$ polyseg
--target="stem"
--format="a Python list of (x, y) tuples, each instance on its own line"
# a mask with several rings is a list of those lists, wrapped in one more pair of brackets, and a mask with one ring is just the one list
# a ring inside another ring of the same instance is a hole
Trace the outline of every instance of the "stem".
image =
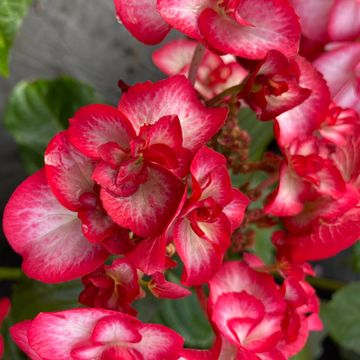
[(188, 75), (188, 78), (192, 85), (194, 85), (196, 80), (197, 73), (206, 49), (205, 48), (201, 43), (199, 43), (196, 48), (192, 58)]
[(277, 172), (267, 178), (262, 182), (259, 185), (258, 184), (254, 190), (260, 192), (274, 184), (275, 182), (279, 180), (279, 173)]
[(345, 283), (339, 281), (326, 278), (318, 277), (311, 277), (311, 276), (306, 278), (307, 282), (312, 285), (316, 288), (324, 290), (332, 291), (336, 291), (340, 289), (346, 285)]
[(16, 280), (20, 278), (22, 274), (22, 272), (21, 268), (13, 267), (0, 267), (0, 280)]
[(241, 84), (237, 85), (236, 85), (225, 90), (211, 99), (207, 100), (206, 103), (207, 106), (210, 107), (217, 105), (220, 101), (224, 98), (228, 96), (232, 96), (236, 95), (241, 91), (243, 87), (244, 81)]

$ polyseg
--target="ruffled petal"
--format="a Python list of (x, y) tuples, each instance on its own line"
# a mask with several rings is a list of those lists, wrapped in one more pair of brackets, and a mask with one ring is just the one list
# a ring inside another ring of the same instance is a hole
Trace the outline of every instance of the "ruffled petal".
[(153, 124), (164, 116), (175, 115), (178, 117), (181, 125), (183, 137), (183, 147), (190, 150), (195, 151), (201, 147), (206, 142), (220, 129), (224, 122), (227, 115), (228, 110), (224, 108), (216, 108), (208, 109), (200, 102), (195, 91), (188, 80), (183, 76), (179, 75), (154, 83), (149, 82), (142, 84), (138, 84), (132, 87), (120, 98), (119, 109), (129, 120), (132, 124), (135, 130), (139, 132), (140, 127), (145, 124)]
[(184, 187), (183, 183), (168, 171), (155, 165), (148, 165), (148, 177), (147, 181), (139, 185), (138, 189), (130, 196), (125, 197), (115, 196), (104, 189), (101, 190), (101, 198), (105, 209), (110, 216), (116, 223), (125, 228), (129, 228), (136, 234), (143, 237), (158, 235), (165, 229), (176, 210), (182, 198)]
[[(268, 50), (275, 49), (287, 56), (291, 56), (297, 54), (300, 35), (300, 26), (299, 21), (293, 9), (287, 1), (279, 0), (240, 0), (235, 10), (235, 22), (233, 17), (223, 15), (210, 8), (203, 10), (199, 18), (198, 24), (200, 32), (207, 44), (225, 54), (230, 54), (251, 59), (261, 59), (265, 57)], [(247, 25), (239, 23), (239, 19), (245, 20)]]
[(52, 191), (62, 205), (73, 211), (78, 211), (82, 206), (80, 201), (80, 197), (83, 193), (88, 192), (92, 193), (94, 189), (94, 182), (91, 177), (94, 169), (94, 164), (92, 160), (85, 156), (80, 152), (69, 142), (67, 132), (63, 131), (56, 135), (50, 142), (45, 153), (45, 166), (47, 178)]
[(69, 138), (73, 145), (84, 154), (89, 157), (96, 160), (101, 159), (99, 147), (108, 143), (113, 143), (117, 144), (124, 150), (129, 150), (129, 140), (135, 136), (134, 131), (126, 118), (116, 109), (107, 105), (96, 104), (86, 106), (77, 111), (72, 119), (70, 119)]
[(156, 7), (156, 0), (144, 0), (140, 1), (134, 0), (114, 0), (116, 12), (117, 16), (134, 37), (145, 44), (154, 45), (160, 43), (167, 35), (171, 28), (160, 15)]
[(4, 217), (4, 230), (9, 242), (16, 252), (23, 256), (23, 270), (30, 277), (49, 283), (68, 281), (87, 274), (103, 263), (109, 254), (102, 246), (91, 244), (82, 233), (80, 220), (77, 218), (77, 214), (66, 209), (56, 200), (47, 183), (44, 169), (40, 170), (22, 183), (13, 194), (6, 207)]

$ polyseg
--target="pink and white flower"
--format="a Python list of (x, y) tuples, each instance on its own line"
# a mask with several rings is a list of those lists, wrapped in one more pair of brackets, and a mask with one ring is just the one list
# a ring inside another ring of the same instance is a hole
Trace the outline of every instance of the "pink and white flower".
[(135, 1), (116, 0), (115, 3), (118, 15), (124, 24), (134, 36), (145, 43), (152, 44), (160, 42), (169, 30), (169, 25), (190, 37), (203, 43), (207, 47), (222, 54), (229, 54), (252, 59), (260, 59), (264, 57), (269, 49), (279, 50), (287, 56), (295, 55), (297, 51), (300, 33), (300, 27), (298, 19), (292, 7), (287, 0), (196, 0), (149, 0), (140, 4)]
[(162, 325), (145, 324), (133, 317), (119, 312), (101, 309), (75, 309), (52, 313), (40, 313), (35, 319), (16, 324), (11, 329), (11, 334), (14, 340), (21, 348), (27, 354), (34, 360), (39, 360), (51, 359), (55, 360), (70, 359), (74, 360), (127, 359), (140, 359), (149, 360), (162, 359), (177, 360), (183, 345), (183, 339), (178, 334)]
[[(206, 49), (199, 66), (194, 87), (205, 99), (209, 99), (217, 95), (223, 91), (233, 86), (239, 85), (247, 76), (247, 71), (236, 61), (235, 57), (230, 55), (220, 56)], [(169, 42), (159, 49), (155, 50), (152, 56), (154, 64), (165, 74), (171, 76), (178, 74), (188, 75), (193, 57), (196, 49), (199, 43), (195, 41), (187, 39), (177, 39)]]
[(230, 244), (230, 237), (232, 233), (242, 222), (245, 210), (250, 200), (236, 189), (232, 189), (229, 175), (225, 166), (227, 160), (220, 154), (203, 146), (198, 152), (194, 158), (190, 168), (190, 172), (192, 176), (192, 195), (185, 204), (181, 212), (174, 223), (173, 232), (174, 243), (177, 251), (185, 266), (185, 270), (182, 279), (186, 285), (199, 285), (208, 281), (211, 277), (220, 267), (224, 255)]

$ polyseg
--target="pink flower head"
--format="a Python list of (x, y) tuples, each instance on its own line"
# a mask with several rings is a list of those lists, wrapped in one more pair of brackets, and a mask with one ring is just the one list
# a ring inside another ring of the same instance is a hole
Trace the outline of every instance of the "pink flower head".
[[(238, 64), (233, 56), (229, 55), (221, 57), (210, 51), (206, 50), (200, 63), (197, 73), (196, 81), (194, 87), (204, 98), (209, 99), (217, 95), (226, 89), (239, 84), (244, 80), (247, 75), (247, 71)], [(188, 75), (193, 56), (198, 43), (195, 41), (187, 39), (177, 39), (169, 42), (161, 48), (154, 51), (153, 56), (153, 62), (161, 71), (170, 76), (178, 74)]]
[(336, 164), (332, 161), (331, 156), (332, 151), (327, 147), (327, 142), (322, 141), (314, 137), (308, 137), (294, 142), (286, 150), (286, 159), (282, 164), (280, 168), (280, 182), (276, 191), (265, 206), (265, 212), (278, 216), (287, 216), (296, 215), (303, 210), (305, 202), (328, 197), (335, 201), (343, 196), (346, 190), (346, 185), (341, 173)]
[(315, 291), (305, 280), (305, 272), (297, 271), (297, 273), (290, 273), (285, 279), (280, 290), (283, 294), (286, 305), (286, 312), (282, 324), (282, 329), (284, 336), (278, 347), (284, 355), (288, 358), (298, 353), (303, 347), (308, 339), (309, 331), (320, 331), (323, 327), (320, 317), (319, 318), (320, 302)]
[(161, 234), (179, 205), (184, 189), (181, 179), (187, 172), (188, 160), (193, 152), (216, 133), (223, 123), (227, 113), (227, 109), (206, 109), (197, 98), (189, 82), (181, 75), (153, 84), (149, 82), (133, 86), (121, 98), (118, 109), (103, 105), (93, 105), (82, 108), (72, 119), (69, 131), (71, 142), (86, 156), (96, 162), (93, 178), (101, 187), (100, 195), (105, 210), (116, 223), (125, 228), (129, 228), (136, 234), (143, 237)]
[(142, 323), (134, 317), (118, 312), (100, 309), (74, 309), (65, 311), (50, 313), (40, 313), (34, 320), (18, 323), (11, 328), (11, 334), (13, 339), (22, 350), (33, 359), (38, 360), (52, 359), (57, 360), (67, 359), (78, 360), (113, 359), (131, 360), (140, 358), (146, 360), (153, 360), (162, 359), (177, 360), (183, 345), (183, 339), (175, 332), (161, 325), (149, 324)]
[(82, 278), (82, 281), (85, 287), (79, 298), (79, 302), (88, 306), (120, 311), (135, 315), (136, 311), (131, 306), (132, 302), (143, 296), (142, 290), (139, 284), (139, 280), (136, 268), (133, 267), (133, 265), (122, 259), (118, 259), (113, 262), (111, 266), (104, 265), (98, 269)]
[(185, 266), (185, 270), (182, 280), (187, 285), (199, 285), (208, 281), (215, 272), (219, 269), (225, 252), (230, 244), (230, 234), (241, 224), (245, 209), (249, 202), (247, 198), (236, 189), (232, 189), (229, 175), (225, 166), (227, 160), (220, 154), (203, 146), (198, 152), (194, 158), (190, 168), (192, 179), (192, 196), (188, 200), (174, 224), (173, 233), (174, 241), (177, 251)]
[(346, 143), (337, 147), (329, 154), (325, 173), (321, 171), (322, 175), (320, 182), (324, 185), (323, 189), (330, 191), (315, 194), (305, 200), (295, 216), (283, 218), (286, 231), (275, 234), (273, 241), (278, 249), (279, 257), (284, 257), (293, 262), (301, 262), (329, 257), (352, 245), (360, 237), (358, 204), (360, 199), (359, 188), (360, 163), (358, 154), (359, 142), (359, 130), (347, 138)]
[[(46, 282), (67, 281), (87, 274), (100, 266), (110, 253), (123, 254), (133, 249), (138, 237), (156, 236), (161, 237), (178, 210), (185, 191), (184, 178), (188, 173), (191, 159), (199, 148), (215, 134), (225, 121), (228, 109), (222, 108), (207, 109), (200, 101), (190, 83), (181, 75), (154, 84), (150, 82), (134, 86), (120, 99), (119, 110), (105, 105), (89, 105), (79, 110), (71, 120), (69, 130), (59, 133), (51, 141), (45, 153), (46, 177), (44, 170), (34, 174), (19, 187), (8, 203), (4, 217), (4, 229), (10, 243), (16, 251), (24, 257), (23, 268), (27, 275)], [(165, 260), (165, 245), (159, 256)], [(141, 245), (149, 244), (153, 249), (153, 241)], [(153, 271), (164, 270), (162, 266)]]
[(210, 281), (209, 312), (217, 334), (217, 342), (215, 347), (219, 353), (219, 359), (236, 359), (240, 358), (253, 359), (287, 359), (299, 352), (305, 344), (310, 330), (321, 330), (321, 322), (318, 317), (319, 303), (313, 288), (304, 281), (304, 271), (293, 272), (286, 277), (282, 286), (278, 286), (270, 275), (264, 273), (258, 267), (261, 263), (258, 259), (250, 257), (251, 266), (241, 262), (226, 262)]
[(115, 2), (118, 16), (133, 35), (145, 43), (154, 44), (160, 42), (169, 30), (169, 26), (173, 27), (188, 36), (203, 43), (209, 48), (223, 54), (230, 54), (253, 59), (259, 59), (264, 57), (269, 49), (279, 50), (287, 56), (295, 55), (298, 49), (300, 30), (298, 19), (293, 9), (287, 0), (195, 0), (148, 0), (140, 4), (135, 1), (116, 0)]
[(257, 64), (257, 69), (255, 69), (246, 84), (243, 93), (244, 99), (247, 103), (257, 114), (261, 120), (270, 120), (283, 113), (301, 104), (312, 94), (310, 89), (301, 87), (299, 83), (301, 74), (303, 67), (300, 68), (301, 63), (292, 58), (288, 59), (278, 51), (270, 50), (264, 60)]
[(210, 281), (209, 313), (217, 331), (219, 342), (219, 358), (234, 359), (243, 356), (250, 359), (265, 356), (266, 359), (286, 359), (276, 347), (283, 338), (282, 323), (285, 314), (286, 304), (276, 284), (270, 275), (256, 271), (244, 263), (238, 262), (226, 262)]
[[(191, 182), (192, 191), (191, 195), (187, 200), (187, 191), (184, 192), (182, 200), (175, 214), (163, 234), (157, 237), (150, 237), (139, 242), (135, 250), (127, 254), (125, 258), (133, 263), (146, 274), (152, 275), (174, 265), (166, 257), (166, 246), (173, 241), (177, 252), (185, 266), (182, 281), (186, 286), (199, 285), (207, 282), (219, 267), (225, 252), (230, 244), (230, 236), (234, 230), (240, 226), (244, 216), (245, 209), (250, 201), (238, 189), (232, 189), (229, 175), (225, 166), (226, 160), (222, 155), (203, 146), (196, 154), (190, 166)], [(154, 284), (162, 296), (170, 297), (171, 294), (166, 295), (172, 286), (157, 279), (153, 278)], [(183, 294), (183, 289), (174, 289), (175, 293)]]
[(358, 132), (360, 124), (360, 118), (358, 114), (354, 109), (348, 108), (345, 109), (338, 106), (334, 103), (332, 103), (329, 108), (328, 114), (323, 121), (319, 130), (322, 137), (335, 144), (339, 146), (347, 144), (346, 143), (348, 135), (354, 133)]

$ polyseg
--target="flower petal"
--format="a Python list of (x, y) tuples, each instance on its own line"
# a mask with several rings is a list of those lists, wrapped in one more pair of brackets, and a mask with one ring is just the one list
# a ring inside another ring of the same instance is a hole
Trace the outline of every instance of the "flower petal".
[(359, 210), (355, 208), (338, 217), (332, 221), (321, 221), (315, 227), (313, 224), (311, 233), (298, 236), (290, 234), (286, 240), (286, 246), (293, 261), (300, 262), (304, 262), (310, 260), (317, 260), (327, 258), (333, 256), (354, 244), (360, 237), (360, 214)]
[(244, 291), (262, 301), (265, 307), (267, 313), (283, 313), (285, 304), (282, 297), (279, 292), (273, 277), (268, 274), (256, 271), (243, 262), (237, 261), (228, 261), (223, 263), (221, 268), (209, 282), (210, 289), (209, 304), (209, 310), (212, 311), (213, 305), (220, 295), (230, 292), (239, 292)]
[(144, 0), (140, 1), (134, 0), (114, 0), (117, 16), (134, 37), (135, 37), (140, 41), (146, 44), (153, 45), (161, 42), (169, 32), (171, 28), (163, 19), (160, 15), (156, 7), (156, 0)]
[(208, 281), (211, 277), (220, 267), (226, 247), (229, 245), (230, 236), (229, 232), (230, 228), (227, 218), (223, 214), (223, 217), (219, 217), (212, 223), (198, 223), (198, 227), (202, 226), (201, 231), (205, 232), (202, 238), (192, 229), (190, 221), (186, 218), (178, 220), (175, 224), (173, 233), (175, 245), (178, 253), (185, 266), (184, 272), (182, 278), (182, 282), (188, 286), (199, 285)]
[(132, 124), (137, 133), (143, 124), (153, 124), (164, 116), (177, 115), (180, 121), (183, 135), (183, 147), (190, 150), (195, 151), (201, 147), (206, 142), (220, 129), (224, 122), (228, 111), (224, 108), (216, 108), (208, 109), (200, 102), (195, 91), (188, 80), (183, 76), (179, 75), (154, 83), (149, 82), (142, 84), (138, 84), (132, 87), (120, 98), (119, 109), (129, 120)]
[(185, 297), (191, 295), (191, 291), (175, 283), (166, 280), (163, 273), (158, 272), (152, 275), (152, 279), (148, 285), (149, 289), (152, 293), (154, 295), (159, 298), (163, 298), (174, 299)]
[(222, 335), (223, 335), (230, 341), (240, 346), (246, 342), (246, 338), (253, 328), (261, 321), (265, 314), (264, 306), (261, 301), (250, 295), (245, 291), (241, 292), (230, 292), (222, 295), (216, 300), (212, 314), (212, 320), (216, 324)]
[(351, 41), (356, 39), (360, 34), (360, 5), (359, 1), (355, 0), (335, 0), (334, 5), (331, 10), (329, 19), (328, 30), (330, 37), (332, 41)]
[[(260, 59), (265, 57), (268, 50), (278, 50), (288, 57), (297, 54), (300, 35), (300, 27), (298, 19), (294, 11), (288, 1), (278, 0), (240, 0), (235, 10), (236, 22), (233, 17), (227, 16), (219, 13), (212, 9), (208, 8), (202, 11), (198, 21), (200, 33), (211, 47), (225, 54), (230, 54), (251, 59)], [(251, 24), (250, 26), (244, 26), (238, 22), (240, 18)]]
[(103, 189), (101, 191), (101, 198), (105, 209), (113, 220), (122, 227), (129, 228), (136, 234), (143, 237), (158, 235), (164, 230), (171, 219), (179, 204), (182, 198), (184, 186), (176, 177), (166, 170), (156, 165), (148, 165), (148, 178), (146, 182), (139, 185), (137, 190), (133, 195), (126, 197), (116, 197)]
[(226, 167), (226, 160), (223, 155), (213, 150), (203, 146), (196, 154), (190, 166), (190, 172), (193, 178), (193, 196), (194, 200), (201, 200), (211, 198), (216, 201), (219, 205), (224, 206), (230, 202), (232, 198), (231, 180)]
[(314, 1), (304, 0), (290, 0), (291, 3), (300, 19), (302, 33), (308, 38), (319, 42), (324, 43), (328, 41), (328, 34), (327, 29), (330, 11), (335, 0), (318, 0)]
[(201, 36), (199, 32), (198, 25), (198, 18), (202, 10), (206, 8), (211, 8), (216, 4), (216, 0), (157, 0), (158, 9), (161, 15), (171, 26), (180, 31), (186, 35), (197, 40), (201, 40)]
[(16, 252), (23, 256), (23, 270), (28, 276), (44, 282), (53, 283), (71, 280), (86, 274), (98, 267), (108, 257), (108, 252), (100, 246), (89, 243), (81, 231), (81, 223), (74, 212), (69, 211), (60, 204), (53, 195), (46, 181), (45, 171), (42, 169), (27, 179), (19, 186), (10, 199), (6, 207), (4, 217), (4, 230), (9, 242)]
[(183, 338), (174, 331), (166, 327), (161, 325), (149, 324), (143, 324), (139, 331), (142, 337), (141, 342), (132, 347), (142, 355), (144, 359), (149, 360), (156, 360), (160, 359), (177, 360), (179, 355), (179, 353), (183, 346), (184, 341)]
[(107, 316), (99, 320), (96, 324), (93, 330), (91, 337), (92, 342), (105, 345), (110, 344), (114, 344), (124, 342), (137, 343), (141, 340), (141, 336), (136, 327), (141, 325), (140, 321), (132, 317), (126, 315), (119, 312), (117, 315)]
[(126, 118), (116, 109), (107, 105), (96, 104), (83, 107), (75, 113), (74, 117), (70, 119), (69, 138), (73, 145), (84, 154), (89, 157), (96, 160), (100, 160), (99, 147), (109, 142), (118, 144), (123, 150), (129, 149), (129, 140), (135, 136), (133, 129)]
[(231, 202), (224, 207), (223, 211), (229, 220), (231, 225), (231, 232), (237, 229), (241, 224), (243, 220), (247, 206), (250, 204), (250, 200), (242, 193), (237, 189), (233, 187), (232, 192), (233, 198)]
[(31, 347), (29, 344), (27, 335), (32, 321), (30, 320), (26, 320), (21, 322), (17, 323), (10, 328), (10, 333), (13, 340), (20, 349), (33, 360), (43, 360), (43, 358), (38, 355)]
[(182, 72), (182, 70), (190, 64), (198, 42), (187, 39), (176, 39), (166, 44), (162, 47), (158, 49), (153, 52), (152, 57), (154, 64), (164, 73), (170, 76), (176, 75)]
[(357, 80), (356, 68), (360, 62), (360, 43), (353, 43), (345, 44), (325, 53), (315, 60), (314, 65), (324, 76), (330, 89), (330, 91), (335, 103), (343, 107), (350, 107), (360, 112), (359, 90)]
[(71, 352), (76, 345), (86, 342), (90, 336), (93, 329), (97, 321), (109, 315), (117, 315), (117, 312), (100, 309), (87, 309), (75, 309), (51, 313), (40, 313), (31, 323), (28, 333), (28, 338), (31, 348), (37, 352), (41, 359), (50, 359), (55, 360), (72, 359)]
[(321, 74), (314, 68), (312, 64), (298, 55), (295, 60), (300, 69), (299, 86), (306, 89), (311, 89), (312, 93), (306, 100), (299, 105), (277, 117), (275, 126), (277, 131), (276, 137), (280, 146), (287, 146), (294, 140), (308, 135), (312, 135), (313, 131), (319, 128), (319, 126), (327, 112), (330, 104), (330, 96), (328, 88)]
[(91, 178), (94, 167), (92, 160), (82, 154), (69, 142), (67, 132), (63, 131), (56, 135), (50, 142), (45, 153), (45, 166), (47, 178), (52, 191), (62, 205), (70, 210), (75, 211), (79, 210), (81, 206), (79, 199), (82, 194), (86, 192), (92, 193), (94, 189), (94, 182)]
[(303, 195), (309, 189), (309, 185), (307, 184), (300, 178), (289, 168), (288, 164), (284, 162), (281, 166), (280, 171), (280, 180), (279, 185), (266, 204), (264, 209), (265, 213), (277, 216), (288, 216), (300, 213), (304, 206)]

